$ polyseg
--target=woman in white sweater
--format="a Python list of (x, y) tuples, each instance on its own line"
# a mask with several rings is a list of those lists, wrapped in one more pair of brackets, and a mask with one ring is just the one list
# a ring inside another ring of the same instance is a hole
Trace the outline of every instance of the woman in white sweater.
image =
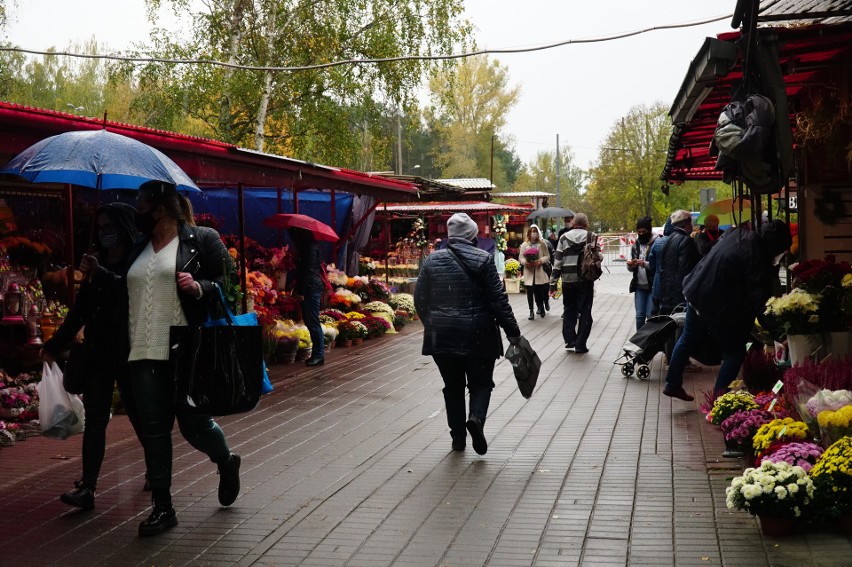
[(208, 455), (218, 465), (219, 479), (218, 497), (221, 505), (227, 506), (234, 502), (239, 492), (240, 457), (231, 452), (222, 431), (210, 416), (176, 414), (174, 408), (174, 383), (169, 360), (169, 330), (171, 326), (198, 325), (207, 319), (211, 303), (217, 300), (216, 284), (221, 285), (226, 270), (233, 270), (233, 263), (217, 232), (211, 228), (194, 226), (189, 202), (177, 193), (173, 185), (160, 182), (148, 182), (140, 188), (137, 201), (137, 227), (144, 236), (130, 254), (126, 276), (130, 352), (129, 359), (132, 394), (139, 418), (140, 440), (144, 449), (148, 479), (152, 488), (153, 511), (139, 526), (139, 536), (156, 535), (178, 524), (170, 494), (172, 467), (172, 429), (176, 418), (182, 435), (192, 446)]

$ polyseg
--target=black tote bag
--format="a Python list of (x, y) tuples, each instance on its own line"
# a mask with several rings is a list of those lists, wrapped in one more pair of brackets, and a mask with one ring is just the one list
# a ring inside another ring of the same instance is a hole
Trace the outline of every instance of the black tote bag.
[[(175, 388), (175, 410), (180, 413), (220, 416), (250, 411), (256, 406), (261, 396), (264, 371), (262, 330), (259, 325), (241, 326), (233, 324), (233, 317), (226, 308), (226, 316), (224, 320), (213, 321), (201, 326), (174, 326), (170, 328), (170, 360), (174, 374)], [(220, 301), (225, 304), (220, 294)]]

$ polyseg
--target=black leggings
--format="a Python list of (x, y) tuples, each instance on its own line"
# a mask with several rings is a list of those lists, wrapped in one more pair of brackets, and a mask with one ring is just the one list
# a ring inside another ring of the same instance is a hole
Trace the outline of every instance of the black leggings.
[[(114, 386), (116, 382), (116, 371), (114, 367), (109, 369), (101, 368), (94, 368), (89, 376), (85, 378), (83, 394), (83, 403), (85, 411), (85, 426), (83, 434), (82, 457), (82, 485), (95, 490), (105, 453), (106, 429), (110, 419), (113, 398)], [(119, 372), (122, 376), (118, 381), (118, 385), (127, 413), (132, 425), (137, 429), (137, 422), (135, 410), (126, 393), (127, 386), (126, 367)]]
[(543, 312), (545, 308), (545, 305), (548, 294), (548, 284), (526, 286), (527, 299), (530, 311), (533, 311), (534, 307), (534, 303), (538, 307), (538, 311)]

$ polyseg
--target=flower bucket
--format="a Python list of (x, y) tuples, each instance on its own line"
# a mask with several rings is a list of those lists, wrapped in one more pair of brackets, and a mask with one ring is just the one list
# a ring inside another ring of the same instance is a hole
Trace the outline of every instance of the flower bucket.
[(788, 335), (787, 339), (790, 359), (790, 364), (802, 363), (811, 356), (816, 353), (824, 347), (824, 342), (823, 335), (817, 334), (811, 334), (807, 335)]
[(721, 455), (725, 458), (742, 458), (744, 455), (742, 444), (733, 439), (725, 439), (725, 452)]
[(837, 332), (832, 332), (827, 334), (828, 338), (826, 349), (833, 358), (844, 358), (850, 355), (850, 333), (847, 331), (841, 331)]
[(508, 277), (505, 281), (506, 292), (511, 294), (515, 294), (520, 293), (520, 279), (518, 278), (508, 279)]
[(761, 530), (764, 535), (772, 537), (779, 537), (788, 536), (792, 534), (796, 531), (797, 525), (794, 517), (784, 517), (759, 515)]
[(311, 357), (312, 349), (310, 348), (304, 348), (296, 350), (296, 361), (302, 361), (306, 360)]
[(341, 347), (347, 348), (352, 346), (352, 340), (350, 339), (339, 339), (338, 342), (338, 346), (343, 346)]
[(352, 344), (354, 345), (358, 345), (362, 344), (363, 340), (363, 338), (359, 338), (361, 337), (353, 339), (352, 340)]

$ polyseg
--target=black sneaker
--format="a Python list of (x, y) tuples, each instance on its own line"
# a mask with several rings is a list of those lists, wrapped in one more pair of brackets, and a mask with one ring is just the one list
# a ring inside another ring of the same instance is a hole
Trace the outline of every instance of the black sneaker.
[(155, 505), (150, 516), (139, 525), (138, 534), (141, 538), (160, 534), (173, 527), (178, 525), (175, 511), (171, 504), (159, 505)]
[(64, 503), (85, 510), (92, 510), (94, 507), (94, 491), (89, 488), (84, 486), (81, 486), (70, 492), (65, 493), (60, 496), (60, 500)]
[(452, 450), (455, 451), (464, 451), (466, 448), (466, 443), (465, 439), (453, 439), (452, 442)]
[(239, 471), (241, 460), (239, 455), (231, 453), (229, 460), (226, 463), (219, 465), (218, 470), (220, 477), (218, 492), (218, 497), (219, 501), (222, 506), (230, 506), (236, 499), (239, 493), (240, 488)]
[(584, 347), (576, 347), (575, 345), (574, 352), (580, 354), (588, 353), (589, 351), (589, 349)]
[(564, 348), (567, 350), (575, 348), (575, 343), (572, 343), (568, 342), (570, 343), (565, 343), (565, 344)]
[(483, 424), (480, 418), (475, 416), (471, 416), (466, 423), (466, 427), (471, 436), (473, 447), (477, 454), (482, 455), (486, 454), (488, 446), (483, 431)]

